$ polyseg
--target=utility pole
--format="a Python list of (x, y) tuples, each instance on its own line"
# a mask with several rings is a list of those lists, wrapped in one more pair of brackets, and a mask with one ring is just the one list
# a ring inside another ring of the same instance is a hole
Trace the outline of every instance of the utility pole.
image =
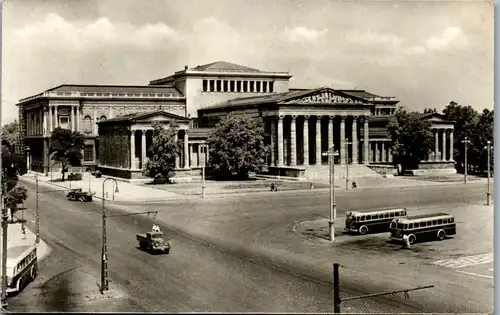
[(330, 205), (329, 234), (329, 238), (332, 243), (335, 240), (334, 225), (336, 217), (336, 207), (334, 179), (335, 172), (334, 169), (334, 156), (339, 155), (334, 150), (334, 145), (329, 151), (322, 153), (323, 156), (328, 156), (329, 160), (329, 173), (330, 195)]
[(36, 185), (36, 235), (35, 244), (37, 244), (38, 245), (40, 241), (40, 227), (39, 209), (39, 188), (38, 177), (38, 173), (35, 173)]
[(464, 184), (467, 184), (467, 174), (468, 170), (467, 159), (467, 154), (468, 144), (470, 144), (470, 140), (468, 140), (468, 137), (466, 137), (460, 142), (464, 143), (465, 152), (464, 165), (465, 170), (464, 171)]
[(490, 157), (491, 149), (494, 147), (491, 145), (491, 141), (488, 140), (487, 142), (487, 146), (485, 147), (487, 150), (487, 194), (486, 192), (487, 198), (487, 203), (485, 203), (489, 206), (491, 203), (491, 192), (490, 179), (491, 175), (490, 168)]
[(353, 143), (354, 142), (350, 142), (347, 138), (345, 141), (345, 149), (346, 155), (345, 153), (346, 161), (345, 159), (346, 167), (346, 190), (350, 189), (349, 188), (349, 154), (348, 145)]
[(103, 181), (102, 188), (102, 246), (101, 269), (101, 294), (109, 290), (108, 276), (107, 269), (107, 247), (106, 222), (105, 201), (105, 183), (109, 180), (113, 180), (116, 185), (116, 193), (120, 192), (118, 188), (118, 183), (115, 179), (111, 178), (107, 178)]
[(334, 262), (333, 267), (333, 275), (334, 295), (334, 313), (340, 313), (340, 306), (341, 302), (340, 295), (339, 274), (339, 264)]

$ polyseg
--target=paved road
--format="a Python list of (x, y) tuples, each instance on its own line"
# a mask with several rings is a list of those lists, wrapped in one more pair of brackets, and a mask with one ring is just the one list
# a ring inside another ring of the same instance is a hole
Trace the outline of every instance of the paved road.
[[(99, 261), (101, 254), (100, 204), (65, 201), (63, 193), (40, 194), (42, 237), (54, 250), (49, 258), (40, 263), (39, 278), (23, 292), (9, 300), (9, 309), (17, 311), (64, 311), (71, 310), (90, 311), (99, 309), (107, 311), (161, 311), (168, 312), (215, 311), (310, 312), (332, 312), (332, 289), (328, 279), (312, 279), (284, 270), (280, 270), (246, 258), (236, 252), (225, 252), (201, 240), (169, 230), (164, 224), (160, 224), (167, 235), (172, 238), (173, 249), (170, 255), (151, 255), (136, 248), (135, 233), (151, 229), (152, 220), (142, 217), (111, 217), (108, 222), (109, 265), (111, 282), (110, 286), (128, 294), (125, 298), (121, 292), (113, 303), (89, 303), (97, 299), (93, 286), (99, 277)], [(380, 299), (375, 302), (368, 299), (351, 310), (358, 312), (414, 312), (420, 310), (406, 306), (391, 306), (392, 301)], [(35, 208), (33, 193), (24, 205), (29, 209)], [(27, 211), (25, 218), (33, 221), (33, 212)], [(110, 210), (110, 214), (121, 213), (117, 210)], [(84, 297), (74, 297), (83, 292)], [(25, 183), (32, 190), (33, 184)]]
[[(247, 256), (258, 257), (283, 268), (295, 270), (313, 277), (326, 279), (331, 271), (331, 262), (336, 261), (345, 264), (344, 275), (352, 280), (345, 279), (343, 288), (355, 289), (361, 285), (365, 293), (401, 289), (419, 285), (440, 284), (435, 289), (420, 293), (413, 293), (414, 299), (406, 302), (425, 312), (491, 312), (493, 304), (493, 282), (487, 271), (492, 268), (491, 261), (482, 264), (477, 255), (489, 255), (493, 250), (493, 211), (481, 209), (462, 210), (464, 205), (483, 205), (485, 197), (485, 184), (471, 184), (466, 185), (458, 184), (438, 186), (403, 188), (369, 189), (337, 193), (338, 214), (341, 220), (345, 211), (384, 207), (408, 207), (412, 212), (414, 208), (424, 208), (430, 211), (445, 211), (453, 213), (457, 216), (459, 236), (441, 243), (422, 244), (410, 254), (400, 250), (398, 246), (390, 245), (375, 236), (357, 239), (341, 246), (332, 246), (322, 243), (311, 246), (292, 230), (302, 222), (328, 216), (328, 192), (316, 192), (251, 195), (245, 197), (202, 200), (193, 203), (181, 201), (162, 205), (128, 206), (138, 211), (147, 208), (162, 210), (160, 219), (183, 230), (187, 230), (233, 251), (243, 250)], [(433, 262), (447, 259), (462, 259), (476, 261), (470, 268), (480, 268), (469, 271), (446, 268)], [(345, 237), (338, 231), (337, 237)], [(456, 205), (457, 213), (451, 205)]]

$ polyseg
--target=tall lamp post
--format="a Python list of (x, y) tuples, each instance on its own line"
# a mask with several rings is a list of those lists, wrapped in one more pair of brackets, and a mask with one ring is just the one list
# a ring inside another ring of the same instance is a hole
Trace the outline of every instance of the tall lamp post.
[(487, 141), (487, 146), (484, 148), (487, 149), (487, 194), (486, 192), (487, 198), (487, 205), (489, 206), (491, 203), (491, 192), (490, 179), (491, 175), (490, 168), (490, 158), (491, 150), (493, 147), (491, 143), (491, 141)]
[(333, 242), (335, 237), (334, 234), (334, 225), (336, 217), (336, 203), (335, 199), (334, 180), (334, 156), (338, 156), (338, 152), (335, 152), (334, 146), (328, 151), (321, 154), (329, 157), (329, 172), (330, 194), (330, 208), (329, 231), (329, 239)]
[(107, 178), (103, 181), (102, 188), (102, 246), (101, 269), (101, 292), (108, 291), (109, 289), (108, 277), (107, 268), (107, 255), (106, 232), (106, 222), (105, 201), (105, 194), (104, 187), (105, 189), (105, 184), (108, 180), (112, 180), (116, 184), (116, 188), (115, 192), (119, 194), (118, 183), (115, 179), (111, 178)]
[(471, 141), (467, 139), (469, 138), (467, 137), (466, 137), (460, 142), (464, 144), (465, 151), (464, 166), (465, 170), (464, 171), (464, 184), (467, 184), (467, 173), (468, 169), (467, 160), (467, 153), (468, 145), (469, 145)]

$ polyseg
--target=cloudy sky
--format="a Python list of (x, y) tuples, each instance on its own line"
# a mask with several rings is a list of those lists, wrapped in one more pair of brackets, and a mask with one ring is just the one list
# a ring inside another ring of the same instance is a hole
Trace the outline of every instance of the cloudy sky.
[(63, 83), (84, 84), (123, 84), (140, 85), (182, 69), (221, 60), (269, 71), (288, 71), (292, 74), (291, 87), (310, 88), (323, 86), (365, 89), (375, 94), (397, 97), (405, 107), (422, 110), (427, 107), (441, 109), (451, 100), (472, 106), (478, 110), (493, 107), (493, 3), (485, 1), (396, 1), (266, 0), (3, 0), (2, 123), (9, 122), (17, 117), (16, 101)]

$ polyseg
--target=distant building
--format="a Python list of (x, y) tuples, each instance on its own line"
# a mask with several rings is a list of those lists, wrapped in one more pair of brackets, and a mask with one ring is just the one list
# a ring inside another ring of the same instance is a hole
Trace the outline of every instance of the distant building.
[[(44, 173), (60, 169), (50, 161), (48, 151), (50, 134), (56, 126), (81, 132), (86, 136), (82, 170), (99, 168), (104, 174), (131, 179), (142, 179), (142, 168), (148, 156), (147, 148), (152, 141), (151, 124), (154, 119), (168, 123), (172, 118), (180, 122), (179, 138), (183, 140), (183, 150), (176, 163), (179, 180), (188, 180), (193, 176), (198, 176), (202, 166), (208, 158), (210, 149), (203, 146), (209, 131), (221, 118), (229, 113), (244, 113), (264, 121), (266, 131), (266, 142), (272, 146), (268, 161), (269, 167), (277, 173), (293, 176), (304, 176), (306, 169), (327, 163), (327, 158), (320, 154), (333, 146), (339, 153), (336, 164), (377, 165), (391, 164), (392, 158), (386, 125), (393, 114), (399, 101), (394, 97), (379, 96), (362, 90), (340, 90), (324, 87), (313, 89), (289, 89), (289, 80), (292, 76), (286, 72), (268, 72), (221, 61), (185, 69), (165, 78), (154, 80), (143, 86), (71, 85), (65, 84), (21, 100), (18, 104), (20, 133), (18, 151), (23, 155), (25, 146), (30, 148), (29, 169)], [(436, 154), (426, 164), (431, 168), (438, 164), (441, 169), (454, 169), (452, 158), (453, 124), (431, 114), (430, 119), (437, 131)], [(121, 139), (123, 145), (120, 157), (102, 147), (107, 143)]]

